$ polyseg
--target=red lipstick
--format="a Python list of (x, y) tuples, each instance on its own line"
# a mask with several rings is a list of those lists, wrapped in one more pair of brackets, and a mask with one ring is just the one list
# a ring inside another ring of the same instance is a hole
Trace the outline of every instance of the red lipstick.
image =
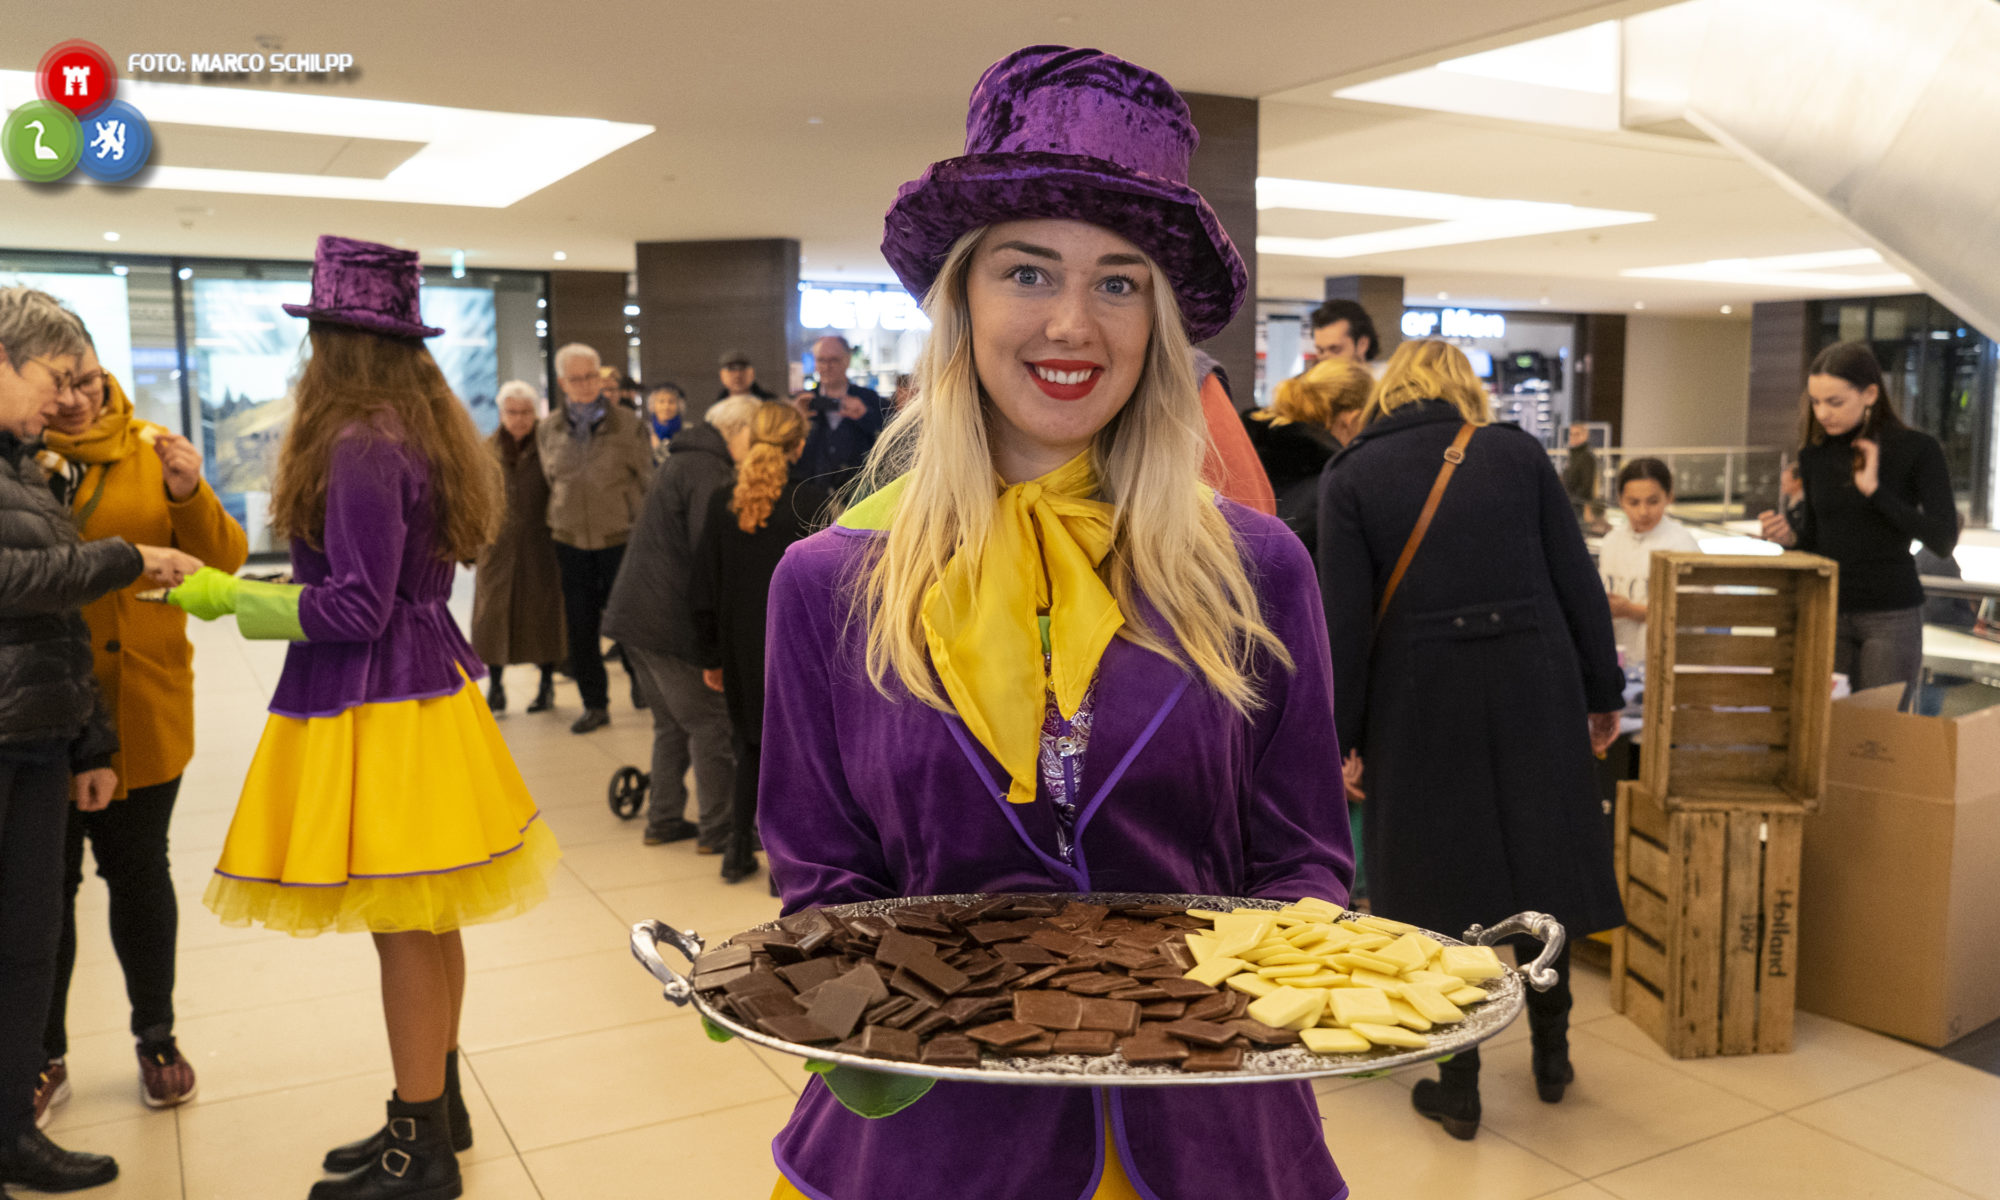
[[(1041, 360), (1027, 364), (1031, 379), (1048, 397), (1061, 401), (1077, 401), (1088, 395), (1104, 372), (1102, 365), (1093, 362), (1072, 360)], [(1044, 372), (1071, 377), (1074, 382), (1060, 382), (1047, 378)]]

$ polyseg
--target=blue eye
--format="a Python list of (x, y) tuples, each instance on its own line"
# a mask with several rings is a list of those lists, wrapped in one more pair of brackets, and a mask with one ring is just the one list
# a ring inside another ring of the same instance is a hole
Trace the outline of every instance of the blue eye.
[(1104, 285), (1113, 295), (1124, 296), (1135, 295), (1138, 291), (1137, 281), (1127, 276), (1112, 276), (1104, 281)]
[(1040, 268), (1028, 265), (1022, 265), (1011, 269), (1008, 273), (1008, 277), (1025, 286), (1034, 286), (1045, 281), (1043, 274)]

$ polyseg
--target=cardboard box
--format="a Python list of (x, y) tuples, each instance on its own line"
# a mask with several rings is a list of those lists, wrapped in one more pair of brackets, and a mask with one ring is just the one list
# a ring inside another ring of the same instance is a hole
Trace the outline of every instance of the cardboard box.
[(1820, 810), (1805, 829), (1800, 899), (1798, 1008), (1939, 1048), (2000, 1018), (2000, 706), (1949, 717), (1928, 717), (1896, 712), (1900, 684), (1858, 693), (1833, 704), (1825, 790)]

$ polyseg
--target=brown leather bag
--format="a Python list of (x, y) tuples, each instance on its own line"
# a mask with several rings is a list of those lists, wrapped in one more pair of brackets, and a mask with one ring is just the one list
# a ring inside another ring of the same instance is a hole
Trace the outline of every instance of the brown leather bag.
[(1379, 626), (1406, 572), (1429, 528), (1442, 497), (1456, 469), (1465, 459), (1465, 451), (1475, 431), (1475, 426), (1466, 422), (1443, 455), (1444, 461), (1415, 525), (1398, 559), (1378, 604), (1375, 621)]

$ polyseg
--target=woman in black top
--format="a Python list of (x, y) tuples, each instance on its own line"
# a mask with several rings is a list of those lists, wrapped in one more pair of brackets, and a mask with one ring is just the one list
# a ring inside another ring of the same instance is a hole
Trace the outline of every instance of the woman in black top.
[(1847, 674), (1855, 691), (1901, 682), (1906, 704), (1921, 672), (1924, 594), (1910, 547), (1915, 540), (1947, 559), (1955, 547), (1959, 525), (1943, 449), (1933, 437), (1906, 427), (1889, 401), (1880, 366), (1866, 345), (1848, 341), (1827, 347), (1813, 362), (1808, 375), (1799, 468), (1805, 498), (1791, 519), (1770, 510), (1761, 515), (1764, 536), (1776, 543), (1829, 557), (1840, 565), (1835, 671)]
[(1243, 424), (1274, 491), (1277, 514), (1301, 539), (1317, 562), (1319, 483), (1324, 466), (1360, 429), (1360, 417), (1372, 393), (1374, 379), (1364, 367), (1344, 359), (1326, 358), (1277, 386), (1270, 406), (1243, 414)]
[(747, 426), (728, 436), (738, 462), (734, 489), (720, 490), (713, 496), (695, 556), (691, 601), (700, 662), (709, 685), (723, 691), (732, 726), (736, 768), (729, 845), (720, 871), (725, 882), (736, 883), (756, 872), (755, 819), (764, 705), (764, 666), (768, 596), (772, 576), (789, 546), (815, 530), (831, 496), (819, 483), (792, 481), (790, 468), (804, 454), (807, 421), (787, 403), (760, 404)]

